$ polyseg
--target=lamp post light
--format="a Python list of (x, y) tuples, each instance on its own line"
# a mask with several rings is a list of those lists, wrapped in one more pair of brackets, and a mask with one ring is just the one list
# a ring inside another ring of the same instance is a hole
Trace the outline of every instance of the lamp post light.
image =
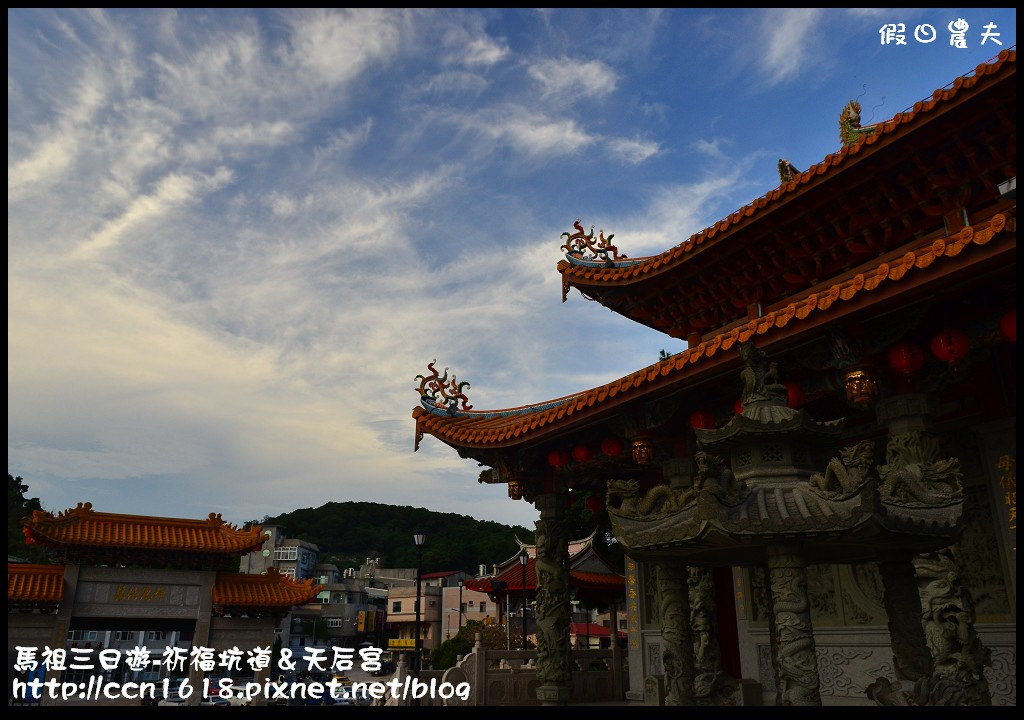
[(464, 585), (463, 581), (459, 581), (459, 602), (458, 606), (459, 612), (459, 631), (461, 632), (462, 627), (463, 623), (463, 591)]
[(426, 540), (426, 533), (421, 530), (416, 530), (413, 537), (417, 550), (416, 596), (415, 603), (415, 627), (413, 668), (414, 672), (414, 677), (418, 678), (420, 673), (421, 665), (421, 592), (422, 570), (422, 558), (423, 546)]
[(526, 610), (527, 604), (526, 581), (526, 570), (529, 557), (525, 548), (523, 548), (519, 556), (519, 560), (521, 567), (521, 572), (522, 606), (521, 610), (522, 620), (522, 650), (527, 651), (527, 627)]

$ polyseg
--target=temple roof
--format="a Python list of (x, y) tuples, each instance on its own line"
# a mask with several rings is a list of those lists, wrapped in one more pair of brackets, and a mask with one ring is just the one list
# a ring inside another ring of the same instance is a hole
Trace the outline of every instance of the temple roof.
[[(311, 602), (323, 588), (311, 579), (296, 581), (271, 568), (263, 575), (232, 573), (218, 573), (212, 591), (213, 604), (222, 609), (286, 610), (294, 606)], [(63, 598), (64, 565), (8, 564), (8, 605), (58, 605)]]
[(22, 520), (27, 542), (62, 547), (112, 548), (120, 550), (171, 551), (182, 553), (193, 553), (241, 555), (260, 548), (266, 539), (261, 527), (256, 526), (243, 530), (224, 521), (220, 514), (211, 513), (207, 519), (199, 520), (94, 512), (91, 503), (79, 503), (77, 507), (56, 514), (38, 510)]
[(18, 563), (8, 563), (8, 604), (37, 604), (44, 605), (59, 604), (63, 595), (64, 567), (60, 565), (49, 565)]
[[(572, 251), (557, 265), (563, 281), (563, 301), (570, 287), (632, 320), (690, 342), (818, 285), (841, 271), (883, 256), (919, 236), (924, 225), (951, 219), (955, 222), (962, 199), (998, 201), (997, 184), (1016, 171), (1008, 157), (1015, 153), (1015, 144), (1008, 148), (994, 138), (1008, 135), (1016, 124), (1015, 50), (1004, 50), (994, 62), (978, 66), (973, 75), (961, 77), (906, 112), (900, 113), (795, 177), (665, 252), (645, 258), (621, 259), (597, 261)], [(902, 141), (913, 132), (915, 139), (910, 145)]]
[(313, 579), (295, 580), (280, 573), (274, 568), (269, 568), (265, 574), (259, 575), (236, 573), (218, 573), (212, 592), (213, 605), (228, 608), (275, 608), (284, 609), (311, 602), (325, 586), (314, 583)]
[[(498, 575), (466, 581), (464, 588), (492, 594), (495, 581), (505, 583), (502, 593), (515, 596), (523, 593), (524, 589), (531, 596), (537, 591), (536, 558), (530, 557), (526, 565), (525, 587), (523, 583), (523, 570), (519, 564), (510, 566)], [(570, 570), (570, 585), (578, 590), (583, 590), (589, 593), (614, 596), (623, 592), (625, 585), (624, 576), (617, 574)]]
[(925, 288), (943, 281), (951, 270), (968, 269), (992, 262), (999, 253), (1015, 249), (1015, 210), (1011, 206), (1002, 211), (946, 236), (941, 232), (925, 236), (898, 255), (862, 265), (758, 317), (728, 326), (689, 348), (617, 380), (561, 399), (514, 410), (478, 411), (432, 406), (425, 395), (411, 413), (416, 422), (416, 447), (424, 434), (429, 434), (454, 447), (472, 450), (516, 447), (535, 442), (539, 437), (607, 416), (626, 403), (666, 387), (690, 382), (719, 365), (736, 363), (734, 354), (726, 353), (739, 343), (761, 337), (766, 343), (795, 335), (901, 291), (904, 286)]

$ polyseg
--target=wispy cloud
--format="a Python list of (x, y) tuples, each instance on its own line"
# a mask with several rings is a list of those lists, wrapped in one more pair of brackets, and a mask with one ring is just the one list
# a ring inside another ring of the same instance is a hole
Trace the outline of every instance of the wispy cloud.
[(598, 97), (606, 95), (614, 91), (617, 83), (617, 75), (609, 66), (599, 60), (583, 62), (564, 57), (559, 59), (546, 59), (531, 64), (528, 68), (528, 74), (541, 85), (545, 95), (556, 95), (566, 100), (587, 97)]
[(479, 37), (470, 41), (466, 47), (462, 60), (466, 65), (480, 65), (489, 66), (499, 62), (507, 57), (510, 53), (508, 46), (498, 42), (489, 37)]
[(284, 15), (291, 33), (290, 48), (287, 56), (290, 63), (311, 73), (325, 86), (334, 87), (351, 80), (372, 64), (382, 62), (396, 54), (400, 46), (400, 26), (401, 14), (393, 10), (377, 9), (353, 9), (337, 11), (321, 9), (293, 11)]
[(818, 54), (819, 43), (816, 39), (821, 29), (823, 9), (807, 8), (778, 8), (766, 10), (760, 24), (763, 45), (760, 57), (764, 73), (768, 76), (768, 80), (772, 85), (789, 80), (808, 70), (808, 66)]
[(612, 155), (621, 161), (630, 164), (637, 165), (658, 154), (661, 150), (660, 143), (635, 139), (619, 138), (608, 141), (608, 145)]
[(146, 222), (156, 219), (196, 198), (200, 192), (208, 192), (218, 189), (231, 180), (232, 174), (228, 168), (220, 168), (214, 174), (207, 176), (190, 176), (178, 174), (168, 175), (160, 179), (152, 193), (135, 198), (117, 217), (107, 222), (96, 232), (75, 252), (80, 257), (93, 255), (114, 245), (128, 232)]
[(583, 130), (574, 119), (550, 118), (515, 107), (506, 107), (494, 109), (468, 117), (456, 119), (461, 125), (499, 144), (513, 146), (530, 156), (553, 155), (568, 155), (596, 142), (598, 138)]

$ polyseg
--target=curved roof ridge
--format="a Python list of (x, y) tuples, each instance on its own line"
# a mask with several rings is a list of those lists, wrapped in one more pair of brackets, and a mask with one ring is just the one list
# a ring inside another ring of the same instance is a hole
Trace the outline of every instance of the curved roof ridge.
[[(857, 155), (865, 145), (874, 145), (884, 137), (892, 134), (896, 129), (932, 112), (937, 106), (953, 99), (961, 90), (973, 88), (983, 77), (997, 75), (1005, 67), (1016, 62), (1015, 46), (1000, 52), (992, 61), (978, 65), (973, 72), (959, 76), (942, 88), (936, 89), (929, 98), (917, 102), (911, 107), (882, 122), (871, 124), (879, 131), (862, 137), (856, 143), (840, 148), (803, 172), (795, 174), (791, 181), (784, 182), (714, 223), (658, 254), (641, 258), (647, 262), (629, 264), (621, 268), (612, 264), (585, 265), (563, 261), (558, 263), (558, 271), (564, 275), (570, 270), (587, 271), (586, 277), (592, 280), (605, 273), (621, 277), (620, 269), (633, 276), (665, 267), (731, 227), (744, 221), (820, 176), (829, 174), (829, 169), (844, 164), (848, 157)], [(563, 286), (563, 301), (567, 289)]]
[(465, 416), (430, 415), (418, 406), (411, 413), (416, 422), (416, 448), (425, 432), (454, 445), (483, 447), (502, 444), (549, 425), (570, 421), (575, 412), (601, 405), (619, 395), (633, 396), (649, 383), (666, 376), (687, 372), (687, 368), (728, 350), (737, 344), (802, 321), (813, 315), (827, 311), (834, 305), (850, 301), (864, 292), (871, 292), (883, 284), (900, 282), (905, 277), (939, 262), (949, 262), (971, 248), (985, 246), (1005, 230), (1015, 233), (1015, 211), (1005, 210), (973, 226), (968, 226), (944, 237), (926, 238), (902, 256), (852, 270), (848, 274), (834, 278), (828, 284), (794, 297), (786, 304), (769, 311), (765, 315), (721, 329), (699, 343), (628, 375), (572, 396), (576, 404), (561, 403), (542, 410), (522, 421), (499, 423), (495, 421), (481, 423)]

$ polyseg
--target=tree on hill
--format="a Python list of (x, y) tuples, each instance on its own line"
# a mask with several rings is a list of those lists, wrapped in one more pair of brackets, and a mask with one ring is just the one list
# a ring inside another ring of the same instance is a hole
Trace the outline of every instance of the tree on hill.
[(329, 502), (318, 508), (306, 508), (263, 519), (263, 525), (280, 525), (289, 536), (310, 541), (318, 545), (323, 556), (338, 564), (336, 560), (355, 559), (354, 565), (361, 563), (364, 558), (377, 555), (383, 567), (416, 567), (417, 553), (412, 536), (417, 529), (423, 529), (428, 536), (423, 551), (423, 572), (454, 570), (475, 571), (480, 564), (491, 564), (503, 561), (517, 552), (516, 535), (525, 542), (532, 542), (533, 532), (521, 526), (510, 526), (491, 521), (482, 521), (463, 515), (435, 512), (420, 508), (363, 502)]
[(28, 545), (25, 540), (22, 523), (22, 519), (29, 515), (35, 510), (43, 510), (37, 497), (29, 498), (24, 497), (29, 487), (20, 476), (16, 477), (8, 474), (8, 555), (26, 559), (36, 563), (49, 563), (49, 553), (44, 546), (36, 545)]

